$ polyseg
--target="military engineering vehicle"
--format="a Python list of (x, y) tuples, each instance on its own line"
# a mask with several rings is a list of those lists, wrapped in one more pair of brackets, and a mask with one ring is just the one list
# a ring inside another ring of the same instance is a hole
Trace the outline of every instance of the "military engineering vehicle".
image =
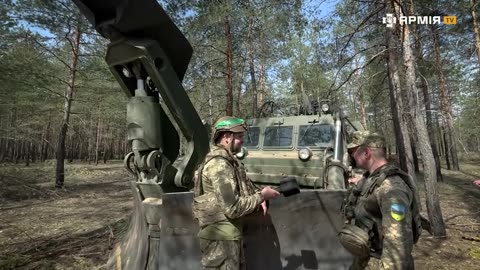
[[(72, 0), (102, 36), (110, 40), (106, 55), (106, 62), (128, 98), (127, 109), (128, 138), (132, 146), (132, 152), (125, 157), (125, 166), (134, 177), (131, 184), (135, 202), (130, 227), (122, 242), (116, 246), (107, 264), (108, 269), (195, 269), (201, 269), (199, 244), (196, 235), (198, 231), (197, 222), (193, 220), (191, 207), (193, 196), (191, 191), (193, 174), (209, 150), (208, 133), (187, 95), (181, 83), (192, 54), (192, 47), (156, 0)], [(244, 150), (238, 155), (249, 170), (248, 174), (256, 183), (274, 185), (278, 184), (283, 176), (295, 176), (303, 191), (293, 196), (271, 200), (268, 215), (245, 219), (246, 264), (248, 269), (347, 269), (352, 257), (343, 249), (336, 236), (342, 224), (340, 207), (345, 194), (347, 163), (345, 147), (347, 134), (346, 121), (340, 112), (334, 112), (324, 104), (316, 110), (284, 116), (280, 115), (248, 120), (250, 131), (246, 134)], [(180, 137), (186, 140), (185, 156), (180, 155)]]
[(256, 183), (274, 185), (278, 184), (282, 176), (295, 176), (300, 186), (309, 189), (345, 189), (345, 175), (327, 175), (334, 173), (326, 168), (333, 166), (348, 166), (348, 160), (345, 147), (345, 138), (347, 130), (358, 127), (347, 121), (349, 125), (345, 125), (347, 120), (339, 113), (335, 115), (328, 102), (324, 99), (321, 103), (322, 110), (303, 114), (295, 113), (285, 114), (279, 113), (274, 116), (246, 120), (250, 130), (244, 136), (244, 150), (237, 155), (247, 168), (249, 177)]

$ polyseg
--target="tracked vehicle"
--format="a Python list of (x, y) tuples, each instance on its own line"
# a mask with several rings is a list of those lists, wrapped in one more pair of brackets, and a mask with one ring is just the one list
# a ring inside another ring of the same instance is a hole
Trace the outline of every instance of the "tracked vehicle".
[[(127, 118), (128, 138), (132, 146), (132, 152), (125, 157), (125, 167), (134, 176), (131, 185), (135, 202), (130, 227), (122, 242), (115, 247), (107, 264), (109, 269), (201, 269), (199, 244), (196, 237), (198, 226), (192, 215), (191, 207), (193, 196), (191, 191), (194, 172), (209, 150), (208, 132), (188, 97), (181, 83), (192, 54), (192, 48), (183, 35), (155, 0), (72, 0), (102, 36), (110, 40), (106, 55), (106, 62), (129, 100), (127, 104)], [(335, 112), (322, 104), (321, 110), (302, 110), (291, 115), (262, 116), (248, 121), (250, 129), (245, 138), (245, 148), (238, 156), (246, 165), (249, 177), (258, 184), (278, 185), (284, 176), (295, 177), (302, 190), (298, 195), (271, 200), (268, 216), (252, 217), (245, 220), (246, 269), (347, 269), (352, 259), (337, 240), (337, 232), (342, 224), (340, 209), (345, 192), (345, 181), (347, 173), (346, 143), (347, 127), (345, 119), (339, 111)], [(183, 136), (186, 142), (186, 150), (183, 157), (180, 152), (180, 140)]]

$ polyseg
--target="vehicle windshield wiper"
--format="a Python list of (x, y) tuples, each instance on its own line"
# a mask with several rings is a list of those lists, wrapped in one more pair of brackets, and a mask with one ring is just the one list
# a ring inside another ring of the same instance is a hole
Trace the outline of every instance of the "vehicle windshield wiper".
[(315, 120), (314, 122), (313, 120), (312, 124), (311, 124), (305, 129), (304, 133), (300, 139), (298, 143), (300, 145), (303, 140), (305, 137), (307, 133), (312, 126), (316, 124)]

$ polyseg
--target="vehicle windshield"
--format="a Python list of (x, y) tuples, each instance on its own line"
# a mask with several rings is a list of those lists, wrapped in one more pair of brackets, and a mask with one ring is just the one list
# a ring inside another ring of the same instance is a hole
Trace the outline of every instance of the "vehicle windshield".
[(258, 127), (249, 127), (248, 131), (245, 134), (243, 140), (243, 146), (248, 147), (257, 147), (259, 143), (260, 128)]
[(332, 125), (318, 124), (316, 125), (304, 125), (300, 126), (299, 133), (299, 137), (298, 146), (307, 147), (305, 146), (314, 147), (327, 147), (331, 145), (332, 139)]
[(273, 126), (271, 127), (267, 127), (265, 130), (264, 146), (269, 147), (288, 147), (292, 145), (293, 126), (278, 127), (280, 126)]

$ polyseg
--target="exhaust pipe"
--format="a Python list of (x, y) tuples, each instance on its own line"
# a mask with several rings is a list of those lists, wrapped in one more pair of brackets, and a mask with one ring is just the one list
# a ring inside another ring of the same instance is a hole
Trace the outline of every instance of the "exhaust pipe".
[(334, 157), (334, 161), (336, 161), (340, 162), (342, 159), (343, 155), (343, 151), (342, 130), (342, 126), (341, 117), (342, 115), (340, 111), (336, 113), (335, 124), (335, 140)]
[(335, 144), (334, 148), (333, 159), (327, 160), (326, 177), (326, 189), (331, 190), (345, 189), (345, 177), (346, 169), (342, 162), (343, 156), (343, 151), (342, 128), (342, 115), (340, 111), (336, 113), (335, 122)]

